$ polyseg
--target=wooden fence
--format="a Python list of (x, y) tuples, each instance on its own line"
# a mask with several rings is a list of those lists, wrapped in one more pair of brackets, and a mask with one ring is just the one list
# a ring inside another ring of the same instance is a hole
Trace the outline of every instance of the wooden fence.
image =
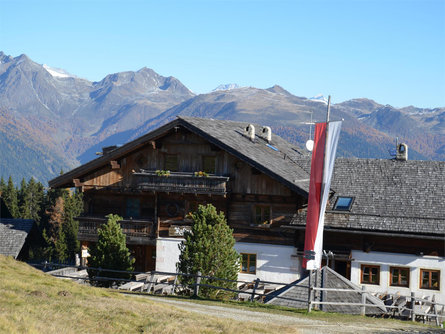
[[(54, 263), (45, 262), (41, 264), (29, 264), (41, 268), (54, 277), (67, 278), (88, 283), (95, 281), (111, 281), (115, 283), (115, 288), (126, 291), (136, 291), (149, 294), (174, 294), (181, 293), (198, 297), (200, 288), (204, 287), (233, 293), (237, 295), (237, 299), (262, 302), (266, 297), (270, 296), (265, 286), (274, 287), (273, 291), (290, 284), (289, 283), (265, 281), (258, 278), (250, 282), (235, 280), (231, 280), (198, 274), (193, 274), (153, 271), (149, 272), (132, 272), (102, 268), (82, 267), (75, 267)], [(413, 321), (419, 320), (428, 321), (433, 319), (438, 327), (445, 318), (445, 304), (435, 302), (434, 298), (430, 300), (416, 297), (412, 292), (410, 296), (398, 296), (398, 300), (403, 297), (402, 303), (383, 304), (370, 304), (366, 302), (369, 293), (363, 285), (362, 290), (327, 288), (312, 286), (309, 281), (308, 285), (298, 285), (298, 287), (308, 289), (308, 298), (305, 300), (274, 295), (273, 298), (292, 301), (306, 304), (308, 312), (323, 305), (359, 306), (361, 315), (366, 315), (366, 308), (382, 308), (386, 309), (385, 316), (396, 316), (408, 318)], [(330, 292), (352, 292), (361, 294), (361, 303), (335, 301), (326, 301), (326, 295)], [(201, 283), (202, 279), (208, 279), (214, 282), (221, 281), (236, 283), (237, 288), (233, 289), (211, 284)], [(106, 271), (108, 273), (113, 272), (119, 274), (125, 273), (131, 275), (131, 279), (103, 277), (99, 274)], [(189, 277), (193, 278), (194, 283), (182, 284), (180, 277)], [(88, 276), (87, 270), (94, 270), (98, 273), (93, 279)], [(318, 301), (315, 296), (315, 291), (319, 291), (325, 296)], [(61, 268), (56, 270), (53, 268)]]

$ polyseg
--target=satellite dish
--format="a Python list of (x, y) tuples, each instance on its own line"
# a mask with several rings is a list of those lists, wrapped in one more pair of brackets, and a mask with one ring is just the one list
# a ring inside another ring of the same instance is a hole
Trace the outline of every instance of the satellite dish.
[(306, 143), (306, 149), (311, 152), (312, 152), (314, 145), (314, 141), (312, 140), (308, 140)]

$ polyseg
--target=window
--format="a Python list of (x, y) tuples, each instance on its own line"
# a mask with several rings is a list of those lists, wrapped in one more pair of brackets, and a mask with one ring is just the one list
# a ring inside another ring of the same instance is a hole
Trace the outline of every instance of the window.
[(435, 270), (421, 269), (420, 272), (420, 288), (423, 289), (440, 290), (440, 270)]
[(255, 223), (258, 224), (269, 224), (271, 221), (271, 207), (269, 206), (255, 206)]
[(333, 210), (340, 211), (348, 211), (351, 209), (353, 202), (353, 197), (342, 197), (338, 196), (336, 202), (335, 202)]
[(204, 172), (214, 174), (216, 170), (216, 158), (213, 156), (203, 156), (202, 161), (202, 167)]
[(379, 285), (380, 268), (379, 266), (369, 265), (361, 265), (361, 283), (364, 284), (368, 284)]
[(255, 274), (256, 272), (256, 254), (253, 254), (241, 253), (242, 260), (241, 264), (241, 268), (240, 273)]
[(140, 217), (140, 202), (139, 198), (127, 198), (126, 203), (126, 215), (127, 217), (138, 218)]
[(164, 169), (173, 172), (177, 172), (178, 170), (178, 155), (174, 155), (168, 154), (169, 155), (165, 155), (165, 158)]
[(150, 198), (145, 198), (145, 199), (141, 201), (140, 208), (140, 216), (146, 218), (153, 218), (154, 216), (154, 199)]
[(390, 286), (409, 287), (409, 283), (410, 269), (408, 268), (394, 267), (390, 267)]

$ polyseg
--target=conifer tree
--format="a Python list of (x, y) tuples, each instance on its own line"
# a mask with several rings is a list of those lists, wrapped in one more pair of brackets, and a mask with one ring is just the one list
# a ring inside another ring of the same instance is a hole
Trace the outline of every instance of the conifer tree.
[[(89, 266), (97, 268), (103, 268), (116, 270), (131, 271), (133, 270), (134, 259), (130, 256), (130, 252), (126, 246), (126, 238), (118, 222), (123, 218), (113, 214), (106, 215), (108, 222), (100, 227), (97, 231), (98, 235), (98, 241), (90, 250)], [(88, 273), (90, 278), (96, 285), (108, 287), (117, 282), (110, 279), (105, 281), (93, 280), (98, 276), (112, 278), (130, 278), (132, 275), (125, 273), (119, 273), (103, 270), (100, 271), (89, 268)]]
[(2, 194), (2, 197), (11, 214), (13, 218), (19, 218), (20, 214), (19, 213), (18, 201), (17, 192), (16, 186), (15, 188), (11, 175), (8, 180), (8, 183)]
[(43, 237), (47, 244), (45, 251), (46, 257), (51, 261), (58, 259), (59, 261), (63, 261), (67, 258), (65, 237), (62, 226), (64, 207), (64, 200), (62, 197), (58, 197), (54, 205), (45, 212), (48, 216), (48, 220), (47, 227), (43, 231)]
[(29, 193), (27, 184), (24, 178), (22, 178), (18, 192), (19, 212), (20, 218), (26, 219), (30, 219), (31, 215), (31, 211), (30, 206), (28, 202), (30, 196)]
[[(196, 274), (200, 271), (203, 276), (210, 276), (232, 280), (236, 280), (239, 270), (239, 255), (234, 248), (235, 240), (233, 237), (233, 232), (228, 225), (222, 212), (218, 213), (213, 205), (209, 204), (207, 206), (199, 205), (197, 211), (191, 214), (193, 223), (191, 231), (185, 233), (185, 240), (178, 246), (181, 251), (177, 267), (179, 272), (189, 274)], [(231, 296), (233, 294), (210, 288), (202, 287), (200, 290), (200, 295), (208, 298), (222, 298)], [(236, 289), (236, 282), (230, 282), (203, 278), (200, 284), (207, 284), (232, 289)], [(186, 284), (194, 284), (196, 279), (192, 277), (182, 276), (181, 281)]]
[(26, 186), (26, 189), (24, 194), (23, 205), (23, 218), (29, 219), (33, 219), (39, 226), (41, 218), (43, 213), (42, 210), (43, 210), (42, 206), (44, 194), (44, 186), (39, 182), (37, 182), (31, 177)]
[(4, 179), (3, 176), (1, 176), (0, 181), (0, 197), (1, 195), (6, 188), (6, 184)]
[(66, 190), (52, 189), (47, 192), (44, 200), (46, 209), (45, 213), (42, 217), (42, 222), (43, 236), (46, 243), (45, 250), (45, 255), (47, 259), (63, 261), (68, 260), (73, 261), (77, 252), (79, 251), (79, 242), (77, 238), (78, 227), (78, 223), (74, 218), (80, 215), (83, 210), (82, 194), (76, 192), (72, 193)]
[(72, 194), (69, 192), (65, 192), (63, 196), (64, 201), (63, 224), (63, 231), (65, 240), (66, 248), (66, 252), (67, 258), (73, 260), (76, 254), (79, 250), (79, 242), (77, 237), (79, 224), (74, 218), (79, 216), (83, 212), (83, 207), (82, 194), (77, 192)]

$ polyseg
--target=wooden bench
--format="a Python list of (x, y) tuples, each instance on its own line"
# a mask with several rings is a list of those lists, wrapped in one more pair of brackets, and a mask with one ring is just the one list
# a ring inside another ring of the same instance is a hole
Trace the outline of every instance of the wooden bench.
[(141, 291), (144, 285), (144, 282), (128, 282), (118, 287), (119, 290), (123, 290), (134, 291), (140, 289)]

